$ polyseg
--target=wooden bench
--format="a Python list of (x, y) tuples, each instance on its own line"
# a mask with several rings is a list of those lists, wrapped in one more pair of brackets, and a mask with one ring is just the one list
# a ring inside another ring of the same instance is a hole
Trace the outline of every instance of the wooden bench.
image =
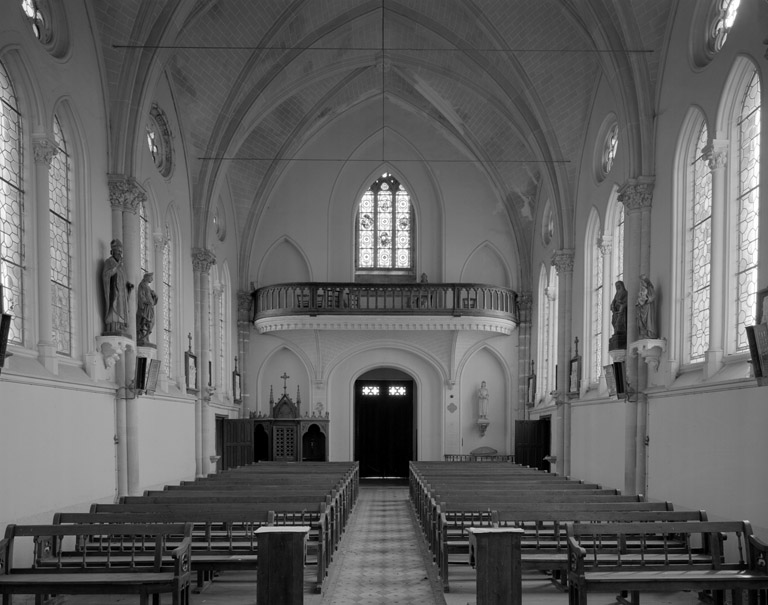
[[(206, 502), (191, 499), (183, 503), (159, 503), (143, 502), (127, 504), (93, 504), (89, 514), (94, 522), (108, 523), (110, 518), (120, 520), (136, 518), (154, 522), (163, 522), (184, 520), (196, 524), (192, 537), (193, 557), (192, 566), (198, 573), (198, 589), (202, 589), (215, 573), (227, 570), (258, 569), (258, 554), (257, 543), (254, 533), (259, 527), (274, 525), (302, 525), (310, 527), (307, 545), (308, 554), (314, 555), (314, 559), (306, 562), (316, 565), (316, 589), (320, 591), (335, 547), (324, 504), (296, 503), (285, 503), (277, 507), (272, 503), (261, 503), (254, 501), (242, 503)], [(85, 521), (86, 517), (78, 517), (76, 512), (56, 516), (60, 523), (69, 520)]]
[[(753, 535), (750, 523), (743, 521), (684, 522), (580, 523), (567, 524), (569, 605), (587, 605), (587, 593), (618, 593), (621, 601), (638, 604), (641, 591), (666, 592), (686, 590), (712, 593), (715, 604), (723, 604), (725, 593), (731, 591), (733, 605), (742, 604), (742, 591), (749, 591), (751, 604), (757, 604), (758, 593), (763, 604), (768, 598), (768, 573), (766, 569), (768, 546)], [(657, 543), (660, 536), (662, 540), (662, 547)]]
[[(10, 605), (12, 596), (18, 594), (35, 595), (38, 602), (46, 595), (112, 594), (139, 594), (141, 605), (148, 605), (151, 594), (154, 603), (159, 604), (161, 594), (170, 594), (174, 605), (185, 605), (189, 604), (192, 524), (166, 524), (56, 525), (7, 525), (5, 536), (0, 542), (0, 590), (4, 605)], [(14, 549), (30, 548), (33, 560), (30, 566), (17, 565), (14, 560)], [(82, 547), (86, 544), (99, 544), (105, 549), (101, 552)], [(124, 554), (118, 554), (110, 547), (119, 545)]]
[(538, 571), (548, 574), (558, 588), (564, 589), (568, 569), (566, 523), (576, 521), (586, 521), (594, 523), (611, 523), (623, 521), (706, 521), (706, 514), (702, 511), (674, 511), (669, 503), (661, 502), (615, 503), (611, 509), (598, 504), (595, 509), (592, 503), (574, 503), (564, 506), (558, 503), (541, 502), (534, 508), (530, 507), (526, 510), (455, 511), (442, 513), (441, 517), (436, 555), (444, 591), (449, 592), (449, 564), (460, 562), (472, 564), (469, 530), (473, 528), (518, 528), (525, 531), (521, 538), (522, 558), (521, 568), (526, 571)]

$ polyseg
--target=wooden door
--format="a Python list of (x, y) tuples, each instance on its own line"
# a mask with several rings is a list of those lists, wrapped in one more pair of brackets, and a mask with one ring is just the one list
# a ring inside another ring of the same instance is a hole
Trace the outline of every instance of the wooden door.
[(543, 459), (550, 454), (551, 432), (551, 424), (549, 416), (536, 420), (516, 420), (515, 425), (515, 463), (543, 470), (549, 470), (549, 463)]
[(221, 424), (216, 426), (221, 430), (221, 458), (220, 462), (222, 470), (253, 463), (254, 459), (253, 432), (253, 421), (249, 419), (222, 419)]
[(297, 431), (298, 423), (293, 423), (289, 425), (281, 425), (277, 424), (273, 426), (273, 452), (272, 461), (298, 461), (298, 456)]
[(355, 384), (355, 460), (360, 461), (360, 477), (408, 477), (408, 462), (413, 459), (414, 445), (413, 416), (414, 412), (413, 381), (382, 381), (360, 380)]

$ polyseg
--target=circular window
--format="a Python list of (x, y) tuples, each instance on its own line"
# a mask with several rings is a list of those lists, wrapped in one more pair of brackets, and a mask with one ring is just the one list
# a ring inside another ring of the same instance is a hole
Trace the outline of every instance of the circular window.
[(554, 235), (554, 217), (550, 200), (547, 200), (542, 216), (541, 234), (542, 242), (545, 247), (549, 246)]
[(614, 165), (618, 148), (618, 142), (619, 128), (615, 117), (612, 113), (604, 120), (597, 137), (596, 142), (594, 158), (594, 172), (597, 183), (602, 182), (612, 170)]
[(690, 37), (691, 43), (691, 55), (694, 66), (700, 68), (704, 67), (711, 61), (715, 54), (723, 48), (727, 37), (735, 22), (741, 0), (712, 0), (708, 2), (699, 2), (692, 21)]
[(61, 2), (51, 2), (47, 0), (21, 0), (20, 5), (34, 35), (43, 45), (50, 54), (58, 58), (64, 57), (69, 46), (68, 41), (65, 12)]
[(170, 132), (167, 121), (164, 114), (157, 105), (153, 105), (150, 112), (146, 125), (146, 142), (154, 163), (161, 175), (167, 177), (171, 174), (172, 168), (172, 144)]

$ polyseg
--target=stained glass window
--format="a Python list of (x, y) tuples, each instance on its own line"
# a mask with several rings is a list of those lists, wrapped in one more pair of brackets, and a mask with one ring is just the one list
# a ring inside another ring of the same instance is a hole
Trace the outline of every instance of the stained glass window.
[(142, 275), (145, 273), (150, 271), (149, 258), (149, 227), (144, 203), (139, 203), (139, 236), (140, 258), (140, 266)]
[(600, 241), (600, 222), (596, 212), (593, 212), (589, 222), (587, 246), (588, 254), (588, 264), (591, 268), (587, 290), (591, 298), (587, 301), (591, 327), (589, 357), (590, 362), (589, 379), (591, 383), (598, 383), (602, 370), (603, 319), (604, 271)]
[(362, 395), (367, 396), (378, 396), (380, 393), (380, 387), (373, 385), (366, 385), (362, 387)]
[(163, 265), (162, 269), (163, 291), (163, 298), (162, 302), (163, 308), (162, 320), (164, 348), (163, 353), (164, 357), (163, 361), (165, 368), (166, 375), (172, 379), (172, 363), (173, 359), (172, 350), (173, 337), (172, 330), (172, 311), (174, 302), (174, 295), (172, 281), (173, 272), (174, 268), (173, 263), (173, 243), (170, 234), (170, 230), (166, 225), (165, 242), (163, 248), (162, 255)]
[(390, 385), (388, 388), (388, 394), (391, 396), (404, 396), (407, 394), (407, 390), (405, 386), (400, 386)]
[(618, 203), (616, 222), (613, 233), (613, 272), (615, 276), (614, 281), (623, 281), (624, 239), (624, 230), (625, 216), (623, 203)]
[(39, 4), (36, 0), (22, 0), (21, 5), (29, 21), (35, 36), (38, 40), (44, 41), (44, 37), (46, 32), (46, 22), (44, 13), (41, 10)]
[(388, 270), (400, 271), (413, 269), (413, 213), (409, 194), (392, 175), (384, 173), (362, 197), (360, 201), (357, 222), (358, 241), (357, 268), (364, 271)]
[(0, 280), (3, 286), (4, 310), (12, 315), (9, 337), (9, 342), (22, 344), (24, 339), (23, 308), (23, 268), (24, 264), (23, 229), (23, 218), (24, 214), (22, 180), (22, 125), (16, 97), (12, 83), (2, 63), (0, 63)]
[(735, 21), (741, 0), (719, 0), (718, 5), (712, 25), (711, 34), (711, 43), (712, 49), (716, 52), (722, 49), (728, 34)]
[(71, 213), (71, 167), (70, 158), (59, 120), (54, 118), (54, 138), (58, 150), (52, 159), (49, 172), (50, 184), (49, 204), (50, 208), (51, 291), (52, 301), (52, 336), (57, 352), (67, 355), (72, 354), (72, 296), (71, 273), (71, 234), (72, 230)]
[(687, 205), (687, 289), (688, 293), (686, 315), (688, 319), (687, 334), (688, 347), (687, 356), (690, 362), (702, 361), (709, 346), (710, 276), (711, 268), (711, 240), (712, 182), (711, 171), (704, 150), (708, 143), (708, 131), (705, 123), (702, 123), (697, 135), (692, 142), (689, 157), (695, 158), (690, 165), (689, 186)]
[(756, 313), (756, 297), (758, 270), (759, 184), (760, 130), (760, 86), (757, 72), (755, 70), (746, 88), (741, 105), (741, 111), (737, 121), (738, 149), (737, 220), (736, 312), (736, 351), (743, 351), (748, 349), (745, 326), (754, 324)]
[(548, 276), (546, 269), (542, 267), (539, 280), (538, 301), (539, 326), (538, 335), (538, 364), (539, 370), (538, 377), (539, 385), (537, 389), (540, 400), (544, 400), (555, 388), (555, 375), (557, 343), (556, 344), (557, 324), (556, 310), (557, 306), (557, 282), (558, 278), (554, 266)]
[(225, 319), (224, 310), (225, 312), (225, 289), (223, 283), (216, 293), (217, 312), (218, 318), (217, 326), (218, 332), (218, 363), (219, 385), (223, 389), (226, 384), (225, 379), (225, 346), (226, 342)]
[(609, 130), (604, 143), (602, 161), (602, 169), (604, 174), (607, 175), (612, 169), (616, 154), (618, 145), (618, 124), (614, 124)]

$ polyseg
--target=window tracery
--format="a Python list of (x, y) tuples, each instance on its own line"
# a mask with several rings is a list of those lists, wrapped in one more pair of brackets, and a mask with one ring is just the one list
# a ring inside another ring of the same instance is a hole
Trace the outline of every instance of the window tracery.
[(50, 185), (49, 203), (50, 207), (51, 292), (53, 341), (56, 347), (57, 352), (66, 355), (72, 355), (72, 323), (71, 242), (72, 229), (71, 208), (71, 163), (66, 142), (58, 118), (54, 118), (54, 136), (57, 152), (52, 157), (49, 171)]

